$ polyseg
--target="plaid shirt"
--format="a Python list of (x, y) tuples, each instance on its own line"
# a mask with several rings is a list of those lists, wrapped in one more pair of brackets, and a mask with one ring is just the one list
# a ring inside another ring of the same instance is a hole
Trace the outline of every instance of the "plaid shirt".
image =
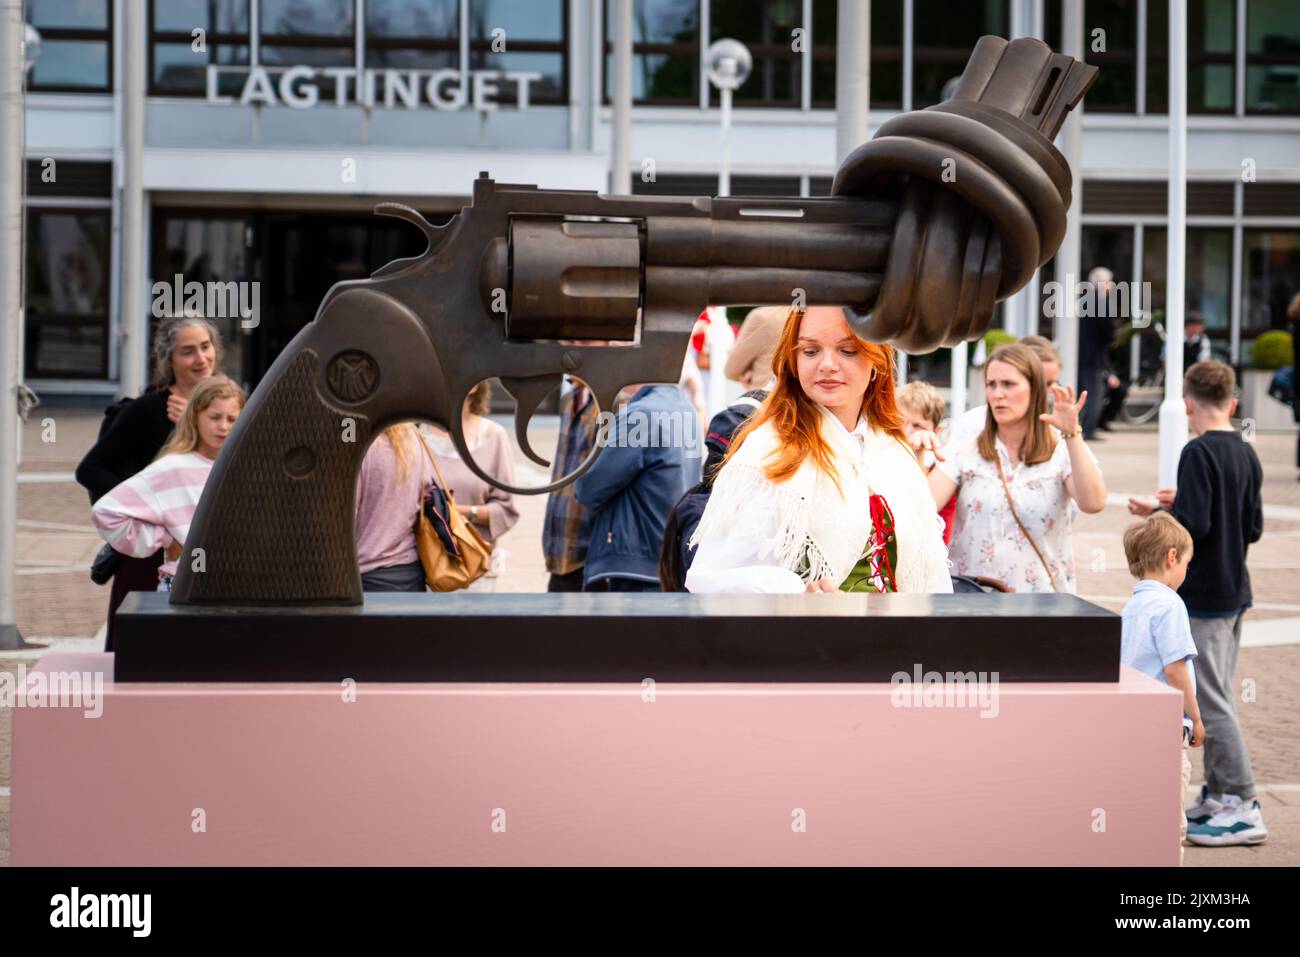
[[(566, 575), (582, 568), (585, 564), (590, 528), (590, 512), (575, 499), (575, 483), (570, 483), (562, 488), (549, 494), (545, 514), (542, 543), (547, 571), (555, 575)], [(571, 472), (581, 464), (593, 445), (596, 428), (596, 404), (589, 389), (576, 383), (574, 388), (560, 399), (561, 415), (557, 451), (552, 473), (553, 480)]]

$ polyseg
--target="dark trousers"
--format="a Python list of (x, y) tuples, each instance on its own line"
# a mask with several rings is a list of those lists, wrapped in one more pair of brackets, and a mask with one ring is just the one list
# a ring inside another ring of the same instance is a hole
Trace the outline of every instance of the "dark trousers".
[(548, 581), (547, 591), (552, 593), (561, 592), (579, 592), (583, 591), (584, 568), (581, 567), (565, 575), (551, 574)]
[(1092, 368), (1080, 367), (1077, 393), (1088, 392), (1088, 397), (1083, 412), (1084, 419), (1083, 426), (1085, 436), (1091, 436), (1097, 431), (1105, 401), (1107, 389), (1106, 382), (1110, 371), (1105, 368)]
[(105, 651), (110, 652), (114, 650), (116, 612), (130, 591), (156, 591), (159, 583), (158, 570), (163, 562), (164, 552), (160, 550), (152, 556), (143, 559), (126, 556), (121, 556), (112, 581), (107, 625)]
[(363, 592), (410, 592), (423, 593), (427, 588), (422, 563), (417, 561), (409, 564), (376, 568), (361, 574)]
[(657, 592), (661, 590), (659, 583), (637, 579), (613, 577), (605, 577), (593, 581), (586, 584), (584, 591), (593, 592)]

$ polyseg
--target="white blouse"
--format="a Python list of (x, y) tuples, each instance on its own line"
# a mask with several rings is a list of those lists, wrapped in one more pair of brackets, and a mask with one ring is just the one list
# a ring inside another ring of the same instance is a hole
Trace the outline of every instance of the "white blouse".
[[(999, 578), (1016, 592), (1053, 592), (1042, 562), (1026, 539), (1011, 512), (995, 464), (979, 455), (978, 434), (951, 442), (942, 450), (945, 457), (936, 467), (959, 486), (949, 553), (954, 574)], [(1013, 468), (1005, 445), (997, 438), (996, 447), (1018, 516), (1033, 537), (1060, 592), (1076, 593), (1075, 562), (1071, 539), (1071, 526), (1078, 509), (1065, 484), (1072, 471), (1067, 443), (1058, 436), (1055, 448), (1049, 460), (1030, 466), (1021, 461)]]
[[(684, 584), (690, 592), (803, 593), (808, 579), (827, 577), (839, 584), (846, 579), (863, 552), (871, 529), (869, 502), (871, 494), (882, 494), (894, 513), (898, 544), (898, 589), (907, 592), (952, 592), (942, 534), (942, 526), (923, 474), (910, 451), (892, 437), (871, 428), (862, 418), (851, 432), (824, 408), (823, 435), (831, 446), (844, 484), (842, 492), (809, 461), (789, 480), (775, 484), (763, 476), (761, 466), (776, 441), (770, 422), (753, 432), (718, 475), (696, 534), (698, 545)], [(802, 567), (802, 555), (807, 555), (811, 567)]]

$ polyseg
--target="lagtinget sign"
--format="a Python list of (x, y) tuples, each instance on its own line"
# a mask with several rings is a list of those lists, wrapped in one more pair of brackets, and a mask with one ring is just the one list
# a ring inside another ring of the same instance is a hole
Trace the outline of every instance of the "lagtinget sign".
[[(514, 84), (517, 110), (527, 110), (530, 105), (530, 84), (543, 78), (542, 73), (525, 71), (472, 70), (463, 74), (457, 69), (423, 70), (370, 69), (359, 72), (353, 67), (314, 67), (302, 65), (271, 69), (261, 66), (232, 68), (208, 65), (206, 94), (208, 103), (276, 106), (282, 104), (293, 108), (308, 109), (318, 106), (322, 99), (317, 80), (323, 78), (334, 80), (334, 106), (359, 105), (391, 109), (399, 105), (412, 110), (426, 104), (443, 111), (456, 111), (470, 107), (478, 112), (498, 110), (496, 98), (510, 84)], [(246, 75), (241, 94), (237, 97), (218, 93), (218, 78), (222, 73)]]

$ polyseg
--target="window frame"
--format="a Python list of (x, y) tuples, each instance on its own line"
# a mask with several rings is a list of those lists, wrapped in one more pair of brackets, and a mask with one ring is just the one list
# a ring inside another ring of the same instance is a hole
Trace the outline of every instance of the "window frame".
[(1236, 69), (1243, 71), (1240, 86), (1242, 98), (1238, 115), (1247, 116), (1293, 117), (1300, 116), (1300, 105), (1291, 109), (1263, 109), (1250, 106), (1248, 96), (1248, 71), (1251, 66), (1294, 65), (1300, 68), (1300, 51), (1284, 55), (1250, 52), (1249, 47), (1251, 5), (1249, 0), (1235, 0), (1238, 5), (1244, 5), (1244, 13), (1239, 14), (1244, 23), (1241, 47), (1237, 52), (1241, 59)]
[[(702, 44), (703, 37), (702, 4), (710, 0), (694, 0), (695, 10), (695, 41), (689, 43), (632, 42), (632, 55), (634, 62), (637, 55), (660, 55), (686, 60), (693, 64), (690, 97), (684, 98), (648, 97), (632, 99), (632, 106), (687, 106), (699, 108), (701, 100), (701, 63), (704, 48)], [(612, 103), (612, 91), (610, 87), (611, 60), (613, 53), (613, 42), (611, 34), (611, 18), (607, 16), (608, 4), (605, 0), (594, 0), (602, 5), (602, 67), (601, 72), (602, 104), (609, 107)]]
[[(74, 203), (29, 204), (26, 210), (24, 228), (25, 233), (33, 227), (36, 218), (43, 215), (74, 215), (80, 217), (94, 215), (102, 220), (106, 243), (104, 251), (103, 273), (104, 279), (104, 304), (102, 312), (94, 315), (70, 313), (42, 313), (32, 308), (28, 273), (23, 275), (25, 308), (23, 318), (24, 345), (22, 358), (24, 374), (28, 379), (69, 380), (108, 380), (110, 367), (110, 353), (113, 341), (113, 327), (114, 279), (112, 271), (113, 213), (111, 204)], [(31, 338), (28, 333), (36, 315), (40, 315), (43, 321), (57, 326), (79, 326), (98, 325), (103, 332), (99, 366), (96, 372), (43, 369), (36, 363), (34, 354), (32, 363), (27, 363), (27, 352)], [(33, 256), (30, 251), (26, 262), (31, 263)]]
[[(149, 0), (146, 12), (147, 49), (146, 62), (146, 96), (196, 98), (204, 98), (206, 94), (206, 80), (204, 90), (196, 91), (179, 90), (161, 86), (156, 80), (156, 45), (161, 44), (180, 44), (191, 45), (194, 39), (192, 32), (172, 31), (162, 31), (155, 29), (155, 13), (157, 4), (166, 0)], [(218, 65), (213, 58), (221, 46), (244, 46), (249, 48), (249, 68), (252, 66), (252, 0), (245, 0), (250, 30), (245, 33), (205, 32), (208, 57), (205, 65)]]
[[(553, 98), (538, 94), (536, 90), (530, 89), (529, 96), (530, 108), (534, 106), (567, 106), (570, 102), (571, 66), (569, 54), (573, 30), (573, 6), (566, 0), (529, 0), (535, 3), (549, 2), (558, 4), (561, 10), (561, 37), (557, 40), (533, 40), (508, 38), (506, 53), (550, 53), (559, 55), (561, 65), (557, 96)], [(461, 64), (461, 69), (468, 72), (472, 70), (471, 62), (475, 54), (491, 53), (492, 38), (476, 39), (471, 33), (467, 36), (465, 49), (470, 59)], [(469, 0), (460, 0), (465, 12), (464, 22), (472, 29), (468, 12)], [(515, 101), (498, 99), (503, 105), (512, 105)]]
[[(114, 42), (115, 30), (115, 3), (111, 0), (101, 0), (106, 9), (106, 26), (101, 28), (63, 27), (37, 27), (43, 41), (58, 41), (103, 42), (106, 47), (105, 80), (103, 86), (88, 86), (72, 84), (43, 84), (34, 82), (34, 73), (24, 77), (26, 93), (110, 94), (114, 92), (115, 56)], [(27, 10), (24, 4), (24, 18)]]

